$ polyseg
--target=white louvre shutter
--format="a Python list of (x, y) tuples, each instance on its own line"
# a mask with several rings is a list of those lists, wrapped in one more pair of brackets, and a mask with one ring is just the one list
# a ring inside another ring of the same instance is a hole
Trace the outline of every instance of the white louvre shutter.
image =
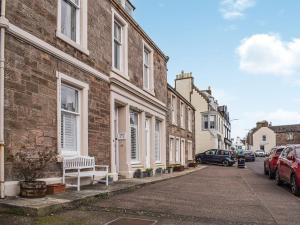
[(137, 158), (137, 128), (135, 126), (131, 126), (131, 159), (136, 160)]
[(63, 150), (66, 151), (76, 152), (77, 150), (77, 146), (76, 127), (76, 123), (77, 123), (76, 119), (76, 115), (70, 114), (71, 113), (62, 112), (61, 123), (61, 145)]
[(156, 121), (155, 128), (155, 157), (156, 161), (160, 161), (160, 122), (158, 121)]

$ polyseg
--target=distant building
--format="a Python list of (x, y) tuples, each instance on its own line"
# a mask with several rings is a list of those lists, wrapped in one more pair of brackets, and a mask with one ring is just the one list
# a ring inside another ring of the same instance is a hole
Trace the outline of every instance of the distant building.
[(195, 110), (191, 103), (188, 101), (181, 95), (172, 87), (168, 84), (168, 106), (167, 125), (168, 123), (167, 132), (167, 154), (166, 161), (168, 165), (173, 164), (180, 164), (188, 167), (188, 163), (193, 162), (195, 153)]
[(271, 126), (273, 125), (267, 121), (260, 121), (262, 122), (257, 122), (256, 127), (251, 130), (250, 131), (247, 136), (247, 143), (250, 149), (254, 150), (258, 150), (260, 149), (266, 152), (270, 152), (271, 149), (275, 146), (293, 144), (300, 144), (300, 124), (290, 125)]
[(220, 149), (229, 149), (231, 145), (231, 127), (229, 113), (226, 106), (219, 106), (217, 101), (212, 94), (212, 91), (210, 87), (206, 90), (201, 90), (197, 88), (194, 84), (194, 79), (191, 73), (186, 73), (182, 72), (181, 74), (177, 75), (175, 82), (175, 89), (195, 107), (195, 145), (196, 153), (204, 152), (209, 149), (219, 148)]

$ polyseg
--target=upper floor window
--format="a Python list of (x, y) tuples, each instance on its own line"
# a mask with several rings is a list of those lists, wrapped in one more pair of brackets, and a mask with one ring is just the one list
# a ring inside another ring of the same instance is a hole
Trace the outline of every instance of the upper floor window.
[(183, 102), (180, 102), (180, 123), (182, 128), (185, 128), (185, 106)]
[(188, 115), (187, 113), (188, 117), (188, 130), (191, 131), (192, 131), (192, 109), (190, 108), (188, 108)]
[(79, 0), (58, 0), (58, 13), (57, 36), (61, 39), (84, 53), (89, 54), (87, 47), (87, 1)]
[(209, 119), (210, 117), (210, 122), (209, 120), (210, 124), (210, 129), (216, 129), (216, 116), (214, 115), (210, 115)]
[(144, 42), (143, 53), (143, 85), (145, 90), (153, 92), (154, 91), (153, 78), (153, 54), (151, 48), (145, 43)]
[(171, 98), (171, 116), (172, 122), (173, 124), (177, 124), (177, 99), (175, 95), (172, 95)]
[(128, 63), (127, 48), (128, 48), (127, 41), (128, 40), (127, 35), (127, 28), (128, 26), (126, 22), (121, 16), (117, 14), (117, 13), (113, 8), (113, 32), (112, 36), (113, 42), (113, 59), (112, 57), (113, 64), (112, 66), (114, 71), (121, 75), (125, 76), (127, 79), (128, 75), (128, 66), (127, 61)]
[(262, 137), (262, 141), (266, 141), (267, 137), (266, 139), (266, 135), (263, 135)]
[(119, 70), (121, 70), (121, 58), (122, 40), (122, 26), (117, 22), (119, 21), (114, 21), (114, 67)]
[(204, 129), (208, 129), (209, 127), (208, 115), (204, 115), (203, 118), (203, 127)]

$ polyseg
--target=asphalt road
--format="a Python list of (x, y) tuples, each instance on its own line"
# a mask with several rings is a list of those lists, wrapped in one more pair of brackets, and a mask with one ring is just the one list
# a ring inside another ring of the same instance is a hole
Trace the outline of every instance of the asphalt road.
[(220, 225), (233, 224), (249, 225), (260, 224), (265, 225), (269, 224), (292, 225), (299, 225), (300, 200), (289, 192), (287, 188), (276, 186), (273, 181), (264, 176), (260, 169), (262, 161), (262, 159), (256, 162), (247, 163), (247, 168), (243, 169), (238, 169), (234, 167), (210, 166), (192, 174), (147, 186), (135, 191), (114, 196), (109, 199), (96, 201), (86, 206), (83, 206), (76, 210), (68, 210), (48, 217), (34, 218), (19, 216), (0, 214), (0, 224), (28, 224), (75, 225), (101, 225), (120, 217), (130, 217), (148, 219), (158, 222), (155, 224), (172, 225)]

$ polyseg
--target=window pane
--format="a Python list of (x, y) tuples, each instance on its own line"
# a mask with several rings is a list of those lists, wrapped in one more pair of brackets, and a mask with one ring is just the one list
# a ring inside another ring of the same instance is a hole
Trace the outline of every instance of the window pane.
[(120, 63), (121, 57), (120, 55), (121, 47), (117, 41), (115, 41), (114, 44), (114, 67), (119, 70), (120, 70)]
[(144, 87), (147, 89), (149, 89), (149, 69), (145, 64), (144, 66)]
[(62, 112), (61, 117), (61, 146), (63, 150), (63, 151), (67, 151), (76, 152), (77, 150), (77, 122), (76, 115), (65, 112)]
[(122, 40), (122, 35), (121, 37), (122, 32), (122, 28), (116, 21), (114, 24), (114, 36), (115, 40), (119, 42), (120, 44)]
[(62, 85), (61, 88), (61, 109), (63, 109), (72, 112), (78, 112), (78, 90), (72, 88), (68, 86)]
[(136, 112), (131, 111), (130, 113), (130, 117), (131, 135), (131, 159), (133, 160), (137, 160), (138, 158), (138, 113)]
[(74, 41), (76, 41), (76, 17), (77, 11), (76, 7), (66, 0), (62, 0), (61, 5), (61, 32), (65, 35), (67, 36)]
[(160, 121), (156, 120), (155, 127), (155, 157), (156, 161), (160, 161)]

